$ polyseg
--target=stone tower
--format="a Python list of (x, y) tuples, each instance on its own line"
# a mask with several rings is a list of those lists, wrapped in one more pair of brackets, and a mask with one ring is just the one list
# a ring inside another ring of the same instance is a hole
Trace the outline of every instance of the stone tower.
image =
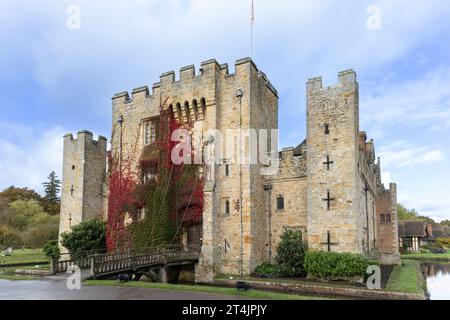
[(359, 211), (360, 203), (360, 184), (358, 170), (358, 144), (359, 122), (358, 85), (354, 70), (339, 72), (339, 84), (323, 88), (321, 77), (310, 79), (307, 84), (307, 219), (308, 245), (310, 249), (317, 250), (343, 252), (364, 253), (362, 244), (363, 238), (362, 216)]
[[(139, 158), (140, 150), (134, 152), (136, 144), (140, 148), (145, 147), (145, 126), (159, 116), (161, 106), (172, 110), (177, 121), (186, 122), (188, 118), (201, 126), (201, 136), (198, 140), (205, 146), (212, 146), (216, 153), (214, 163), (208, 165), (204, 193), (204, 207), (201, 238), (202, 245), (198, 264), (196, 270), (196, 279), (206, 282), (211, 282), (215, 274), (250, 274), (253, 268), (265, 261), (267, 257), (267, 229), (264, 204), (265, 200), (264, 182), (261, 173), (262, 166), (258, 163), (250, 163), (248, 157), (253, 136), (252, 131), (257, 132), (261, 129), (268, 129), (270, 141), (270, 129), (278, 129), (278, 99), (277, 92), (263, 72), (259, 70), (250, 58), (236, 60), (234, 73), (230, 73), (227, 64), (220, 64), (214, 59), (202, 62), (198, 75), (193, 64), (180, 69), (177, 78), (174, 70), (161, 74), (159, 82), (154, 83), (151, 90), (146, 86), (134, 89), (131, 94), (123, 92), (117, 94), (112, 98), (113, 110), (113, 133), (111, 143), (111, 152), (113, 159), (121, 152), (123, 157)], [(237, 137), (226, 138), (227, 130), (238, 132), (241, 128), (243, 132), (242, 141), (243, 148), (239, 145)], [(268, 141), (267, 150), (278, 149)], [(240, 166), (238, 159), (242, 155), (245, 163)], [(121, 118), (121, 128), (116, 124)], [(229, 155), (224, 149), (233, 150)]]
[(63, 172), (62, 179), (61, 204), (59, 235), (61, 241), (61, 234), (71, 229), (71, 227), (78, 224), (84, 220), (97, 217), (103, 217), (105, 200), (104, 187), (106, 171), (107, 145), (107, 140), (104, 136), (99, 136), (97, 141), (93, 139), (93, 134), (88, 131), (79, 131), (75, 140), (71, 133), (64, 136)]

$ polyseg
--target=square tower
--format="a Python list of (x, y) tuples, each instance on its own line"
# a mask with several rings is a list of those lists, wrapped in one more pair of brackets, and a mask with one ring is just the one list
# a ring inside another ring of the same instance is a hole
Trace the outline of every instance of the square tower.
[(78, 132), (76, 140), (71, 133), (64, 136), (63, 171), (62, 179), (59, 239), (61, 242), (61, 234), (65, 232), (70, 231), (71, 227), (87, 219), (94, 218), (102, 218), (105, 213), (105, 203), (106, 195), (104, 190), (106, 174), (107, 140), (104, 136), (99, 136), (97, 141), (93, 139), (93, 134), (86, 130)]
[(359, 110), (358, 85), (356, 78), (356, 73), (352, 70), (348, 70), (339, 73), (339, 84), (323, 88), (321, 78), (310, 79), (307, 84), (307, 213), (308, 245), (310, 249), (317, 250), (359, 253), (363, 254), (363, 218), (359, 209), (360, 205), (360, 184), (357, 165), (358, 157)]

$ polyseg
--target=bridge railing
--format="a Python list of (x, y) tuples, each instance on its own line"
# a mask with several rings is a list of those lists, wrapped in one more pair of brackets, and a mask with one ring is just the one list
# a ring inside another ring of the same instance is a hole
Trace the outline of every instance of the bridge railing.
[(104, 275), (121, 272), (122, 271), (135, 271), (136, 269), (149, 266), (162, 265), (169, 263), (173, 263), (187, 261), (195, 261), (198, 257), (198, 252), (196, 251), (187, 250), (182, 246), (166, 246), (156, 251), (136, 250), (132, 250), (121, 252), (117, 252), (102, 254), (95, 254), (90, 257), (90, 272), (91, 276)]

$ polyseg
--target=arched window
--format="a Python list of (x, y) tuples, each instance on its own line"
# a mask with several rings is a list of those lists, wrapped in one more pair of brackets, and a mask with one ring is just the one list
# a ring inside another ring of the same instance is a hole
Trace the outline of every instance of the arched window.
[(201, 104), (202, 112), (205, 116), (206, 108), (206, 102), (205, 98), (201, 98)]
[(182, 112), (180, 103), (177, 103), (176, 106), (178, 119), (182, 119)]
[(185, 113), (186, 111), (186, 116), (188, 121), (190, 120), (190, 116), (189, 105), (188, 101), (185, 101), (184, 105)]
[(175, 116), (174, 111), (173, 104), (170, 104), (169, 106), (169, 110), (173, 116), (174, 114)]
[(198, 104), (196, 99), (195, 98), (192, 102), (193, 110), (195, 119), (198, 120)]
[(277, 198), (277, 210), (284, 210), (284, 197), (281, 195), (280, 194)]

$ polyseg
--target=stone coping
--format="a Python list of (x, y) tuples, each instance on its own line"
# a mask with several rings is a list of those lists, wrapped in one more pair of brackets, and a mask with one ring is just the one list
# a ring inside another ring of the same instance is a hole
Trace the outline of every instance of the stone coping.
[(271, 291), (281, 291), (286, 293), (303, 294), (349, 298), (354, 298), (366, 300), (426, 300), (426, 297), (424, 293), (414, 293), (380, 290), (372, 290), (361, 288), (346, 286), (334, 286), (327, 283), (321, 284), (314, 284), (298, 282), (293, 281), (289, 282), (281, 280), (276, 281), (269, 279), (260, 280), (258, 279), (238, 279), (234, 280), (220, 279), (215, 278), (213, 284), (214, 285), (231, 287), (235, 287), (237, 281), (244, 281), (250, 284), (252, 289)]

